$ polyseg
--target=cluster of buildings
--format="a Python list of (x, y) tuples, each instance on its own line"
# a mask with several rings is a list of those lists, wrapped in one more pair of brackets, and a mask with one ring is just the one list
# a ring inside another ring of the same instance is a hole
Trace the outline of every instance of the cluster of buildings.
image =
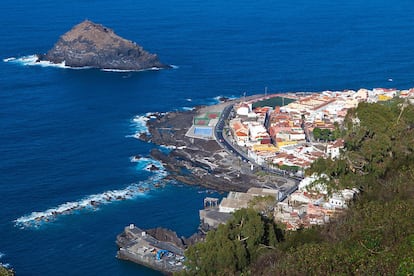
[[(341, 139), (320, 143), (311, 135), (316, 128), (333, 132), (344, 122), (348, 109), (357, 107), (359, 103), (366, 102), (371, 103), (390, 100), (395, 97), (405, 98), (414, 104), (414, 88), (407, 90), (376, 88), (371, 90), (366, 89), (316, 93), (277, 94), (250, 101), (245, 101), (234, 106), (235, 114), (229, 122), (229, 129), (233, 142), (246, 151), (249, 157), (257, 163), (262, 165), (295, 167), (302, 171), (310, 166), (312, 162), (319, 158), (338, 158), (345, 142)], [(311, 185), (319, 176), (311, 176), (303, 179), (298, 186), (297, 190), (287, 196), (285, 200), (281, 201), (282, 195), (277, 189), (250, 188), (246, 193), (231, 192), (219, 204), (218, 199), (208, 199), (205, 203), (206, 208), (200, 211), (200, 219), (210, 227), (217, 227), (218, 224), (226, 222), (236, 210), (248, 207), (251, 200), (258, 196), (266, 196), (270, 195), (275, 198), (273, 212), (273, 216), (276, 221), (285, 225), (286, 229), (293, 230), (326, 223), (345, 210), (358, 193), (356, 189), (344, 189), (331, 194), (327, 192), (323, 185)], [(291, 99), (290, 104), (279, 106), (261, 106), (256, 103), (277, 97)]]
[(232, 215), (236, 211), (243, 208), (248, 208), (251, 201), (256, 197), (263, 197), (270, 196), (274, 199), (274, 203), (278, 202), (282, 195), (277, 189), (273, 189), (252, 187), (246, 193), (240, 192), (229, 192), (229, 194), (219, 202), (218, 198), (210, 198), (208, 197), (204, 199), (204, 206), (205, 208), (199, 211), (200, 219), (205, 229), (216, 228), (220, 224), (226, 222)]
[(348, 208), (349, 202), (353, 200), (358, 192), (356, 189), (347, 189), (341, 190), (329, 195), (321, 184), (309, 186), (318, 178), (315, 176), (311, 176), (303, 179), (299, 185), (298, 189), (291, 194), (283, 201), (278, 200), (282, 198), (282, 194), (276, 189), (260, 188), (250, 188), (246, 193), (240, 192), (231, 192), (219, 202), (218, 198), (206, 198), (204, 202), (205, 208), (200, 211), (200, 219), (206, 229), (215, 228), (220, 224), (225, 222), (231, 218), (231, 214), (240, 209), (249, 207), (250, 202), (256, 197), (260, 197), (271, 196), (274, 200), (270, 212), (272, 212), (274, 220), (284, 225), (287, 230), (296, 230), (300, 228), (306, 228), (315, 225), (321, 225), (329, 222), (333, 218)]
[[(394, 97), (414, 98), (414, 89), (403, 90), (380, 88), (370, 90), (366, 89), (338, 91), (325, 91), (321, 93), (298, 93), (276, 94), (250, 101), (245, 101), (234, 106), (235, 110), (234, 116), (229, 122), (230, 133), (235, 144), (244, 149), (250, 158), (260, 165), (267, 165), (281, 167), (292, 167), (299, 171), (307, 168), (315, 160), (320, 157), (329, 158), (336, 158), (339, 154), (344, 145), (342, 140), (321, 143), (313, 138), (313, 132), (316, 128), (332, 132), (336, 131), (343, 122), (347, 113), (348, 109), (357, 107), (360, 102), (375, 102), (388, 100)], [(291, 100), (289, 104), (281, 106), (260, 106), (260, 102), (277, 97)]]
[(344, 211), (355, 197), (358, 192), (358, 189), (344, 189), (329, 195), (323, 185), (319, 184), (310, 186), (317, 178), (317, 176), (312, 176), (303, 179), (299, 185), (298, 190), (288, 196), (287, 200), (283, 202), (278, 202), (274, 210), (274, 217), (275, 221), (284, 224), (287, 230), (296, 230), (300, 228), (306, 228), (315, 225), (321, 225), (329, 222), (333, 218)]

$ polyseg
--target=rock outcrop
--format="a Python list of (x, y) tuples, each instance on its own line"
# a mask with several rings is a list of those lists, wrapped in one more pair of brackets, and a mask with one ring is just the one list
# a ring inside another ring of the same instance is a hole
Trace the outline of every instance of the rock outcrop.
[(140, 46), (115, 34), (114, 31), (102, 25), (94, 23), (88, 20), (86, 20), (75, 26), (68, 32), (61, 36), (57, 43), (45, 55), (39, 55), (39, 60), (45, 60), (56, 64), (64, 62), (66, 66), (75, 67), (89, 67), (103, 69), (126, 70), (141, 70), (157, 68), (170, 68), (170, 66), (161, 63), (156, 54), (152, 54), (146, 51)]
[(160, 227), (156, 227), (158, 228), (148, 229), (146, 230), (148, 234), (152, 236), (156, 239), (165, 242), (169, 242), (179, 247), (180, 248), (185, 248), (185, 245), (182, 239), (177, 236), (176, 232), (172, 231), (172, 230)]

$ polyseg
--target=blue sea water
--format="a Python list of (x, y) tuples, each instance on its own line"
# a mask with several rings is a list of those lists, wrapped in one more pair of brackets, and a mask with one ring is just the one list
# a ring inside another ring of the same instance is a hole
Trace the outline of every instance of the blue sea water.
[[(127, 1), (96, 1), (6, 0), (1, 3), (0, 53), (2, 60), (11, 57), (17, 58), (47, 51), (57, 40), (59, 36), (84, 19), (89, 19), (113, 29), (120, 35), (136, 42), (151, 52), (157, 53), (163, 62), (176, 65), (178, 69), (129, 73), (104, 72), (97, 70), (76, 70), (24, 65), (18, 62), (0, 62), (0, 253), (0, 262), (11, 264), (20, 275), (159, 275), (152, 270), (116, 259), (115, 237), (130, 222), (145, 228), (161, 226), (170, 228), (185, 236), (192, 234), (198, 225), (198, 212), (206, 195), (202, 188), (170, 183), (163, 188), (152, 187), (160, 175), (146, 171), (144, 162), (131, 162), (130, 156), (138, 155), (147, 156), (153, 146), (130, 137), (141, 128), (133, 119), (148, 112), (179, 110), (202, 104), (212, 104), (217, 96), (236, 96), (263, 93), (265, 87), (272, 92), (337, 90), (380, 87), (414, 88), (414, 23), (412, 19), (413, 1), (364, 0), (332, 1), (325, 0), (193, 1)], [(67, 215), (60, 215), (53, 221), (35, 221), (33, 212), (44, 212), (87, 201), (90, 197), (103, 199), (108, 192), (121, 192), (127, 189), (133, 189), (131, 198), (121, 201), (108, 200), (97, 209), (76, 210)], [(32, 226), (15, 222), (20, 220), (29, 220)], [(137, 187), (150, 188), (142, 193)]]

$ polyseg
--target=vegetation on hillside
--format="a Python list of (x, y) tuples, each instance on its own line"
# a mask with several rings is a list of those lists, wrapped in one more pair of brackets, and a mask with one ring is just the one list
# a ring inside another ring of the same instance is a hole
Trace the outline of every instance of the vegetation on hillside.
[(282, 231), (276, 227), (272, 220), (260, 214), (253, 207), (235, 212), (233, 217), (227, 224), (219, 226), (217, 230), (210, 231), (207, 236), (205, 242), (199, 243), (189, 248), (186, 252), (186, 265), (188, 270), (182, 273), (190, 275), (233, 275), (238, 272), (242, 272), (264, 252), (275, 247), (278, 242), (282, 239)]
[(335, 130), (326, 129), (322, 129), (318, 127), (314, 128), (313, 133), (312, 131), (313, 137), (314, 139), (318, 141), (333, 141), (341, 137), (341, 134), (338, 123), (335, 123)]
[(232, 275), (241, 273), (255, 275), (414, 275), (414, 107), (400, 100), (395, 100), (384, 104), (361, 104), (355, 109), (349, 111), (342, 131), (346, 147), (342, 157), (336, 160), (322, 159), (314, 163), (308, 173), (317, 173), (327, 175), (323, 180), (328, 186), (328, 190), (357, 187), (361, 192), (358, 198), (344, 215), (327, 225), (293, 232), (282, 231), (272, 223), (268, 216), (262, 215), (252, 209), (237, 211), (233, 220), (214, 231), (209, 232), (205, 242), (198, 244), (187, 251), (188, 269), (185, 274), (210, 275)]
[(0, 264), (0, 276), (13, 276), (15, 275), (14, 271), (6, 268), (1, 265), (1, 262)]

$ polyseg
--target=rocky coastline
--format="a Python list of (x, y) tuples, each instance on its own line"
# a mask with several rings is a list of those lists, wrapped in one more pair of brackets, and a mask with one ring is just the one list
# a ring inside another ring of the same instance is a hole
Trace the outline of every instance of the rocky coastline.
[[(144, 231), (159, 241), (171, 243), (180, 248), (185, 250), (189, 246), (193, 245), (205, 237), (204, 233), (200, 231), (195, 233), (188, 238), (181, 236), (180, 238), (175, 231), (160, 227), (155, 228), (147, 229)], [(124, 247), (128, 245), (131, 241), (131, 239), (126, 231), (124, 231), (117, 236), (116, 244), (120, 247)]]
[(38, 61), (47, 61), (56, 64), (65, 64), (63, 65), (76, 68), (83, 67), (87, 67), (110, 70), (120, 70), (135, 71), (153, 69), (162, 69), (171, 68), (171, 66), (161, 63), (157, 55), (146, 51), (139, 45), (134, 42), (125, 39), (114, 33), (114, 31), (104, 26), (88, 20), (85, 20), (60, 37), (52, 49), (45, 54), (38, 54)]
[[(276, 185), (281, 186), (286, 185), (287, 179), (274, 174), (260, 173), (251, 169), (251, 164), (243, 161), (234, 153), (224, 148), (214, 139), (195, 138), (188, 135), (189, 130), (193, 125), (194, 117), (210, 112), (221, 112), (227, 107), (235, 102), (226, 100), (221, 103), (213, 106), (201, 106), (189, 111), (177, 111), (165, 113), (152, 113), (146, 115), (147, 132), (142, 133), (138, 138), (143, 141), (149, 142), (161, 146), (165, 146), (171, 150), (165, 151), (155, 147), (150, 153), (151, 157), (161, 162), (168, 172), (167, 179), (190, 185), (195, 185), (220, 192), (238, 191), (245, 192), (252, 187), (262, 187), (268, 185)], [(207, 224), (200, 223), (198, 231), (188, 238), (177, 236), (176, 232), (163, 228), (157, 228), (144, 231), (134, 226), (125, 228), (123, 232), (117, 236), (116, 242), (119, 248), (117, 255), (119, 259), (127, 260), (170, 274), (184, 269), (181, 262), (177, 262), (171, 259), (154, 261), (154, 257), (149, 256), (146, 248), (151, 247), (158, 248), (153, 252), (162, 252), (166, 248), (171, 248), (168, 252), (182, 251), (174, 256), (183, 256), (185, 248), (205, 239), (206, 233), (210, 230)], [(146, 235), (150, 236), (150, 247), (146, 241)]]
[[(228, 152), (224, 149), (214, 140), (209, 140), (186, 137), (187, 130), (192, 126), (193, 119), (196, 115), (212, 108), (217, 108), (217, 106), (200, 106), (190, 111), (178, 111), (166, 113), (149, 114), (147, 124), (149, 134), (143, 133), (139, 138), (144, 141), (151, 142), (158, 145), (166, 145), (173, 149), (168, 154), (156, 148), (151, 151), (151, 157), (160, 161), (169, 173), (167, 178), (191, 185), (195, 185), (222, 192), (237, 191), (244, 192), (253, 187), (261, 187), (269, 181), (275, 183), (279, 182), (283, 183), (287, 181), (279, 176), (269, 174), (265, 176), (258, 174), (250, 169), (250, 165), (242, 161), (236, 156)], [(232, 101), (227, 101), (220, 104), (222, 108), (232, 103)]]

